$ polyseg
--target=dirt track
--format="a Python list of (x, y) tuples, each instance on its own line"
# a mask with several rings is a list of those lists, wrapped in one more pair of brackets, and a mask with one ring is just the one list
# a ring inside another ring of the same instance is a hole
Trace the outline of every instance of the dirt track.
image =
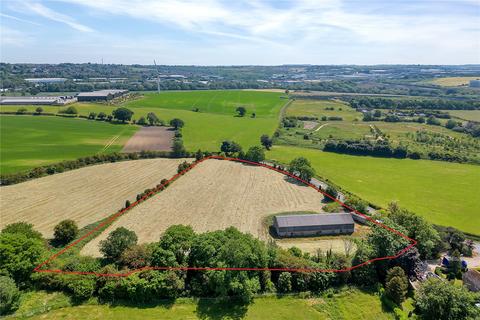
[(143, 127), (139, 130), (128, 140), (123, 149), (122, 152), (127, 152), (152, 151), (170, 151), (171, 149), (174, 135), (174, 131), (170, 128), (164, 127)]
[(99, 241), (105, 239), (110, 232), (121, 226), (125, 227), (136, 232), (140, 243), (157, 241), (164, 230), (169, 226), (177, 224), (191, 225), (196, 231), (201, 232), (222, 229), (231, 226), (236, 226), (240, 231), (248, 232), (262, 239), (267, 239), (266, 231), (262, 224), (263, 218), (274, 213), (289, 211), (321, 211), (323, 195), (311, 188), (286, 181), (284, 175), (264, 168), (226, 161), (214, 160), (207, 160), (180, 178), (164, 191), (136, 207), (113, 223), (104, 233), (94, 239), (83, 248), (82, 254), (99, 255), (98, 248)]
[(137, 194), (160, 183), (161, 179), (171, 177), (176, 173), (177, 165), (185, 159), (147, 159), (97, 165), (41, 178), (15, 185), (0, 188), (0, 229), (6, 225), (14, 222), (25, 221), (33, 224), (35, 228), (47, 237), (51, 237), (53, 233), (53, 227), (60, 221), (66, 219), (73, 219), (81, 227), (90, 224), (110, 215), (122, 207), (127, 199), (134, 200)]

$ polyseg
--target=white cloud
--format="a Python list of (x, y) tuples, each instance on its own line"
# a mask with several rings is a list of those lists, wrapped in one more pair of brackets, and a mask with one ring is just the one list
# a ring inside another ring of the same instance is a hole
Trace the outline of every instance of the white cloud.
[(3, 17), (17, 21), (26, 23), (38, 26), (41, 26), (41, 24), (28, 20), (20, 18), (6, 14), (0, 12), (0, 16)]
[(58, 22), (63, 23), (76, 30), (83, 32), (93, 32), (93, 29), (77, 22), (71, 17), (61, 13), (55, 11), (39, 3), (35, 2), (26, 2), (23, 4), (25, 9), (41, 16), (48, 19)]

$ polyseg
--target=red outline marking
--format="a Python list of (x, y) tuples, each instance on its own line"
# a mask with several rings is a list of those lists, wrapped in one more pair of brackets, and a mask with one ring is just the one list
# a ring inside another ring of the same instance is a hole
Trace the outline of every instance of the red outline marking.
[[(312, 184), (304, 180), (289, 172), (275, 168), (269, 165), (236, 158), (217, 156), (208, 156), (194, 163), (184, 170), (176, 174), (166, 182), (126, 208), (123, 209), (99, 225), (83, 236), (56, 253), (40, 264), (33, 271), (43, 273), (52, 273), (82, 275), (91, 275), (109, 277), (127, 277), (134, 273), (149, 270), (194, 270), (201, 271), (212, 270), (223, 271), (227, 270), (234, 271), (275, 271), (298, 272), (347, 272), (371, 263), (377, 261), (394, 259), (399, 257), (417, 244), (417, 241), (392, 228), (391, 228), (352, 208), (321, 190)], [(146, 267), (132, 270), (126, 273), (113, 273), (115, 274), (93, 272), (65, 271), (56, 269), (48, 270), (39, 269), (52, 261), (64, 253), (69, 249), (76, 245), (107, 224), (114, 221), (119, 217), (164, 188), (167, 185), (202, 162), (209, 159), (215, 159), (232, 161), (245, 163), (270, 169), (288, 176), (299, 181), (321, 193), (325, 196), (338, 203), (342, 206), (365, 218), (371, 222), (389, 231), (395, 233), (412, 243), (392, 256), (380, 257), (371, 259), (360, 264), (343, 269), (328, 269), (306, 268), (245, 268), (223, 267)]]

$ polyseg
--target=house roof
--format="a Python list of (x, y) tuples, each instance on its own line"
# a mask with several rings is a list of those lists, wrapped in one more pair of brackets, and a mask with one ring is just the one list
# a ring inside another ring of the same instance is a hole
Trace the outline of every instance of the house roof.
[(348, 213), (332, 213), (328, 214), (313, 214), (291, 215), (276, 216), (274, 217), (279, 228), (280, 227), (290, 227), (313, 226), (338, 225), (347, 224), (354, 224), (352, 216)]

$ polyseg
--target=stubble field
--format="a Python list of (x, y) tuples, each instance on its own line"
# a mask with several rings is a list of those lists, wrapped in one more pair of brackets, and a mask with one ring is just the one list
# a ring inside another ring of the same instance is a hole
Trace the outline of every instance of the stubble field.
[(136, 207), (118, 219), (100, 235), (87, 244), (82, 250), (83, 254), (99, 256), (98, 246), (99, 242), (107, 237), (109, 233), (119, 227), (125, 227), (136, 232), (140, 243), (158, 241), (161, 235), (169, 226), (177, 224), (191, 225), (195, 231), (200, 232), (217, 230), (233, 226), (244, 232), (248, 232), (257, 237), (264, 240), (268, 238), (268, 234), (262, 222), (264, 218), (275, 213), (289, 211), (312, 211), (321, 212), (323, 195), (311, 188), (287, 181), (284, 175), (261, 167), (245, 165), (228, 161), (208, 160), (201, 163), (179, 179), (164, 191)]
[(11, 223), (22, 221), (30, 223), (46, 237), (52, 237), (54, 225), (65, 219), (72, 219), (78, 224), (80, 228), (109, 216), (124, 206), (127, 199), (133, 202), (137, 194), (160, 183), (161, 179), (165, 178), (169, 179), (176, 173), (177, 165), (185, 159), (147, 159), (97, 165), (37, 179), (15, 185), (2, 187), (0, 195), (0, 229)]

